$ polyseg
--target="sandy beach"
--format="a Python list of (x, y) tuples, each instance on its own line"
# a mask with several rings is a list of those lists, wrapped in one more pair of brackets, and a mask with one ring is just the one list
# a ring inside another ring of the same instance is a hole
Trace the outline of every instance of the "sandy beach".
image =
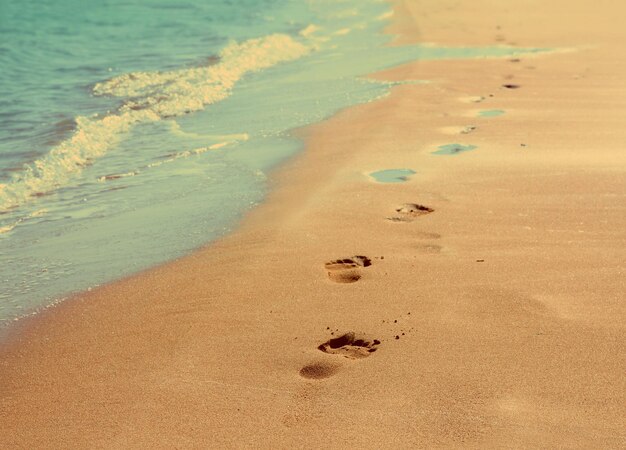
[[(626, 448), (626, 306), (624, 301), (626, 248), (626, 30), (622, 25), (626, 7), (618, 2), (401, 0), (397, 0), (391, 33), (398, 34), (397, 44), (421, 42), (460, 46), (507, 45), (556, 51), (506, 58), (415, 62), (371, 77), (387, 80), (429, 82), (397, 84), (387, 98), (348, 109), (317, 125), (296, 131), (306, 142), (306, 150), (270, 174), (271, 192), (234, 233), (184, 258), (83, 294), (15, 325), (0, 347), (0, 448)], [(378, 183), (368, 174), (389, 169), (410, 169), (398, 183)]]

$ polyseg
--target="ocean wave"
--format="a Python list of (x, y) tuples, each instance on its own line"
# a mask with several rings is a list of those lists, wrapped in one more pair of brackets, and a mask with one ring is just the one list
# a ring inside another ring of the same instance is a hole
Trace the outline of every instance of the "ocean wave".
[(247, 73), (259, 71), (280, 63), (297, 59), (312, 51), (312, 47), (283, 34), (275, 34), (239, 43), (232, 42), (220, 52), (218, 62), (210, 66), (190, 68), (164, 72), (136, 72), (121, 75), (95, 85), (92, 92), (98, 96), (112, 96), (124, 98), (124, 104), (115, 112), (105, 116), (77, 117), (75, 130), (72, 136), (52, 149), (48, 154), (28, 165), (7, 184), (0, 184), (0, 212), (9, 210), (68, 184), (78, 173), (112, 148), (137, 124), (159, 121), (165, 118), (179, 116), (204, 109), (208, 105), (218, 102), (228, 97), (236, 83)]

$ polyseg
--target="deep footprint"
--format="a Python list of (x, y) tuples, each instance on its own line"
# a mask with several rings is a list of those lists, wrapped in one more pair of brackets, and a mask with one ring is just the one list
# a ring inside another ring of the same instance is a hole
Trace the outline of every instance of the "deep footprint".
[(357, 255), (350, 258), (340, 259), (325, 263), (325, 266), (329, 279), (335, 282), (342, 283), (352, 283), (357, 281), (362, 277), (358, 269), (362, 267), (367, 267), (371, 265), (371, 260), (367, 256)]
[(434, 209), (420, 204), (412, 203), (406, 203), (396, 208), (397, 216), (386, 218), (389, 220), (397, 222), (408, 222), (412, 220), (417, 217), (434, 212)]
[(366, 338), (356, 336), (354, 332), (349, 332), (339, 337), (334, 338), (318, 346), (318, 349), (324, 353), (340, 355), (350, 359), (361, 359), (369, 356), (376, 351), (380, 341), (376, 339), (371, 340)]

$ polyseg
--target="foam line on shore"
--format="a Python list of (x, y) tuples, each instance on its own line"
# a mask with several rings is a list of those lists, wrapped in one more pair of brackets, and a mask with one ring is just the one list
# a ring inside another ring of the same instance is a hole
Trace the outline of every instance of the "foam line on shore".
[(240, 43), (232, 42), (220, 52), (218, 63), (210, 66), (175, 70), (166, 72), (135, 72), (121, 75), (95, 85), (93, 89), (94, 95), (120, 97), (126, 100), (116, 112), (104, 116), (76, 117), (76, 130), (71, 137), (52, 149), (48, 154), (28, 165), (7, 184), (0, 184), (0, 212), (6, 211), (28, 202), (34, 198), (67, 185), (80, 172), (112, 148), (136, 125), (178, 116), (201, 110), (228, 97), (237, 82), (247, 73), (260, 71), (280, 63), (298, 59), (311, 51), (312, 47), (283, 34), (274, 34)]

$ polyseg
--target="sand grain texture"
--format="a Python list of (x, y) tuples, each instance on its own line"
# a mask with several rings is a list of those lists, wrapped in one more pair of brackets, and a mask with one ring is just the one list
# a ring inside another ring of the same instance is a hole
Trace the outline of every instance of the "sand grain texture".
[[(426, 0), (397, 2), (393, 32), (402, 34), (397, 43), (418, 41), (454, 45), (513, 44), (525, 47), (565, 47), (576, 50), (532, 57), (413, 63), (375, 76), (391, 80), (426, 79), (432, 83), (397, 85), (388, 98), (341, 112), (328, 121), (300, 131), (308, 150), (272, 174), (273, 191), (266, 203), (251, 213), (237, 232), (185, 258), (85, 294), (16, 327), (0, 350), (0, 448), (625, 448), (625, 266), (626, 230), (626, 29), (622, 25), (626, 7), (615, 1), (474, 1)], [(319, 346), (348, 332), (381, 342), (365, 359), (320, 351)], [(360, 277), (356, 283), (334, 283), (323, 264), (350, 255), (367, 255), (373, 264), (357, 268)], [(391, 167), (413, 168), (417, 173), (404, 183), (374, 184), (366, 174)], [(403, 204), (425, 205), (435, 211), (403, 221), (387, 220)], [(431, 155), (439, 146), (457, 142), (477, 145), (475, 150), (455, 155)], [(507, 111), (496, 119), (470, 117), (475, 108)], [(474, 125), (470, 134), (449, 135)]]

